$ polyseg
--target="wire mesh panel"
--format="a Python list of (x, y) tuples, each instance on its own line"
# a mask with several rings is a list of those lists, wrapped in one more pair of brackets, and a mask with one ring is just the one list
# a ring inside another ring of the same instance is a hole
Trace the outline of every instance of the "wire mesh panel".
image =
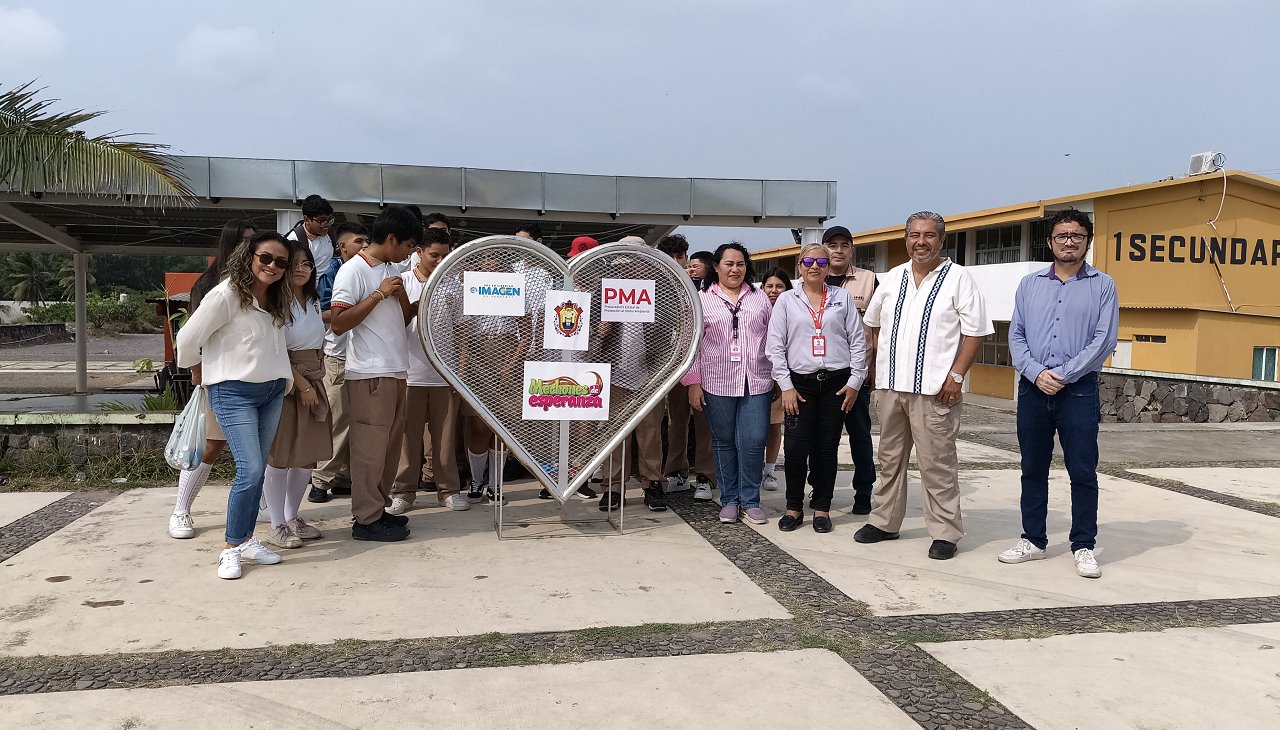
[[(507, 446), (562, 503), (577, 490), (691, 366), (701, 332), (701, 310), (690, 279), (669, 256), (645, 246), (612, 243), (581, 254), (567, 263), (541, 244), (512, 236), (494, 236), (467, 243), (443, 260), (429, 280), (419, 310), (419, 332), (430, 360), (476, 412), (485, 419)], [(526, 396), (525, 363), (559, 363), (583, 365), (586, 371), (607, 371), (608, 411), (604, 420), (538, 420), (525, 417)], [(589, 338), (586, 350), (544, 348), (544, 313), (549, 291), (564, 289), (590, 293)], [(491, 274), (517, 274), (505, 280), (518, 284), (523, 301), (522, 314), (464, 314), (468, 277), (496, 280)], [(652, 281), (652, 321), (602, 321), (606, 296), (619, 297), (617, 288), (607, 292), (605, 279), (634, 282), (645, 292)]]

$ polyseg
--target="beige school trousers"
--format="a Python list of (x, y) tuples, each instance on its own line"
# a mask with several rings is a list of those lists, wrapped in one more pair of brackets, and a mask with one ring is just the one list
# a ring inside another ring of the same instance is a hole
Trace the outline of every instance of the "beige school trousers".
[(368, 525), (380, 518), (386, 506), (390, 506), (392, 485), (398, 472), (407, 413), (406, 380), (389, 377), (346, 381), (348, 396), (350, 425), (349, 458), (352, 483), (351, 510), (357, 522)]
[(455, 455), (455, 437), (459, 412), (459, 398), (450, 387), (410, 386), (408, 392), (405, 428), (398, 473), (393, 484), (392, 495), (414, 503), (424, 456), (424, 432), (434, 454), (433, 473), (438, 489), (437, 498), (442, 504), (449, 495), (458, 493), (460, 480)]
[(333, 453), (332, 458), (318, 464), (312, 478), (328, 487), (338, 476), (349, 481), (348, 453), (348, 400), (345, 386), (345, 359), (324, 355), (325, 376), (324, 381), (325, 393), (329, 404)]
[(879, 457), (881, 478), (874, 491), (875, 508), (868, 518), (868, 524), (888, 532), (899, 532), (906, 510), (908, 464), (914, 446), (924, 488), (924, 513), (927, 528), (932, 539), (957, 542), (964, 536), (957, 471), (958, 463), (956, 444), (960, 424), (961, 404), (946, 408), (936, 404), (933, 396), (878, 389), (874, 391), (880, 426)]
[[(688, 451), (688, 433), (691, 411), (688, 400), (688, 386), (676, 384), (666, 398), (668, 417), (668, 450), (663, 474), (687, 473), (690, 467)], [(704, 411), (692, 411), (694, 427), (695, 451), (692, 478), (697, 472), (706, 475), (713, 484), (717, 484), (716, 473), (712, 451), (711, 436)]]

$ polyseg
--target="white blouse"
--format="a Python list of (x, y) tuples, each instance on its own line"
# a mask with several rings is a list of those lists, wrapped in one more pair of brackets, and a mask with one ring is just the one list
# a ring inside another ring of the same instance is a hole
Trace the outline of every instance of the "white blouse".
[(206, 386), (226, 381), (238, 381), (260, 383), (282, 378), (286, 379), (286, 392), (292, 383), (292, 372), (286, 351), (284, 330), (276, 325), (269, 314), (254, 302), (243, 308), (238, 296), (230, 290), (228, 282), (224, 280), (207, 293), (197, 309), (179, 331), (176, 341), (178, 367), (188, 368), (202, 362), (202, 381)]
[(320, 349), (324, 344), (326, 331), (318, 301), (313, 300), (305, 305), (295, 300), (291, 306), (292, 322), (284, 329), (287, 349), (291, 351)]

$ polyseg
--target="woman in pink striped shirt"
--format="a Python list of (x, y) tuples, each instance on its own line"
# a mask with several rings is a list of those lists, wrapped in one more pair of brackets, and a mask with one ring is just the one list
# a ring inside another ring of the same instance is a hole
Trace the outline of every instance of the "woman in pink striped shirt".
[(703, 335), (697, 360), (682, 382), (687, 385), (691, 408), (706, 411), (721, 494), (720, 522), (735, 523), (741, 514), (756, 525), (768, 522), (759, 502), (765, 444), (768, 433), (773, 384), (770, 362), (764, 353), (772, 304), (765, 293), (751, 284), (751, 260), (748, 251), (738, 242), (723, 244), (714, 252), (714, 265), (703, 280), (700, 296), (703, 315)]

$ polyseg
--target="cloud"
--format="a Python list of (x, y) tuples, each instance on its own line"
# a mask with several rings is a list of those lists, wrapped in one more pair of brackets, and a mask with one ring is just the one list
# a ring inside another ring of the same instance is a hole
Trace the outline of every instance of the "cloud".
[(214, 80), (238, 81), (250, 76), (260, 74), (268, 58), (266, 51), (268, 46), (256, 28), (245, 26), (226, 28), (216, 28), (201, 24), (193, 28), (181, 42), (177, 50), (177, 61), (179, 69), (197, 76)]
[(49, 60), (60, 54), (64, 47), (64, 36), (55, 24), (31, 8), (15, 8), (0, 4), (0, 28), (4, 28), (3, 41), (0, 45), (0, 68), (25, 68), (37, 63)]

